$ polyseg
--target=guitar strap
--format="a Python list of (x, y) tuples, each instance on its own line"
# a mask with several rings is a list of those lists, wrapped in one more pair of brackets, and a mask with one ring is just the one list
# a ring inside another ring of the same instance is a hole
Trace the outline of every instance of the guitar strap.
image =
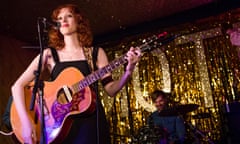
[(96, 62), (97, 62), (98, 47), (94, 47), (88, 48), (84, 47), (83, 50), (87, 60), (89, 67), (90, 71), (92, 72), (96, 70), (97, 70)]
[(89, 48), (83, 47), (84, 54), (87, 60), (89, 67), (90, 71), (93, 72), (94, 71), (93, 60), (92, 58), (93, 54), (92, 56), (93, 48), (94, 47)]

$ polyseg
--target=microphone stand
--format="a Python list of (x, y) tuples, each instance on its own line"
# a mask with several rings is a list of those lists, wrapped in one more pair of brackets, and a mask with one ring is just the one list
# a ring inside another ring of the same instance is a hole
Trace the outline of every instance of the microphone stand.
[(41, 29), (40, 22), (42, 22), (39, 18), (37, 22), (38, 29), (38, 33), (40, 48), (40, 53), (38, 65), (38, 69), (35, 71), (34, 72), (35, 77), (33, 90), (32, 91), (32, 96), (30, 106), (30, 110), (32, 111), (34, 107), (36, 98), (36, 94), (38, 93), (39, 99), (38, 97), (38, 102), (40, 109), (40, 119), (41, 129), (40, 144), (46, 144), (46, 133), (45, 128), (44, 111), (44, 102), (43, 98), (44, 90), (44, 84), (42, 80), (40, 80), (40, 75), (42, 67), (43, 48), (42, 32), (46, 32), (46, 24), (44, 24), (44, 30), (42, 31)]

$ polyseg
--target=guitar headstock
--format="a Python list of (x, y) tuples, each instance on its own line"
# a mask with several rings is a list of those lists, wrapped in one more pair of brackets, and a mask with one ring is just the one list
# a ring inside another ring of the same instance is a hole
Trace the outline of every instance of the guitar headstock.
[(157, 35), (154, 35), (145, 39), (142, 41), (143, 43), (140, 47), (141, 51), (143, 52), (147, 51), (151, 51), (152, 50), (160, 47), (161, 46), (169, 43), (178, 37), (177, 35), (171, 36), (173, 35), (168, 35), (168, 33), (166, 32), (164, 32)]

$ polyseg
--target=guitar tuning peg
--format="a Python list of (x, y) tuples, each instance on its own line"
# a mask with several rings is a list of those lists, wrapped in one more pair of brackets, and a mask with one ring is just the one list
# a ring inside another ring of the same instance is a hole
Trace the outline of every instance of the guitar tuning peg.
[(142, 43), (145, 43), (146, 41), (146, 39), (144, 39), (143, 38)]

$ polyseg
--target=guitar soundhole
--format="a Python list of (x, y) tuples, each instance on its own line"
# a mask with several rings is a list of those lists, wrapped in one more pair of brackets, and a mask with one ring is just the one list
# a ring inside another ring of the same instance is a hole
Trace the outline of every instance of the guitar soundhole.
[(72, 92), (70, 88), (64, 88), (66, 89), (62, 88), (58, 91), (57, 97), (57, 101), (62, 104), (66, 104), (70, 102), (72, 99)]

